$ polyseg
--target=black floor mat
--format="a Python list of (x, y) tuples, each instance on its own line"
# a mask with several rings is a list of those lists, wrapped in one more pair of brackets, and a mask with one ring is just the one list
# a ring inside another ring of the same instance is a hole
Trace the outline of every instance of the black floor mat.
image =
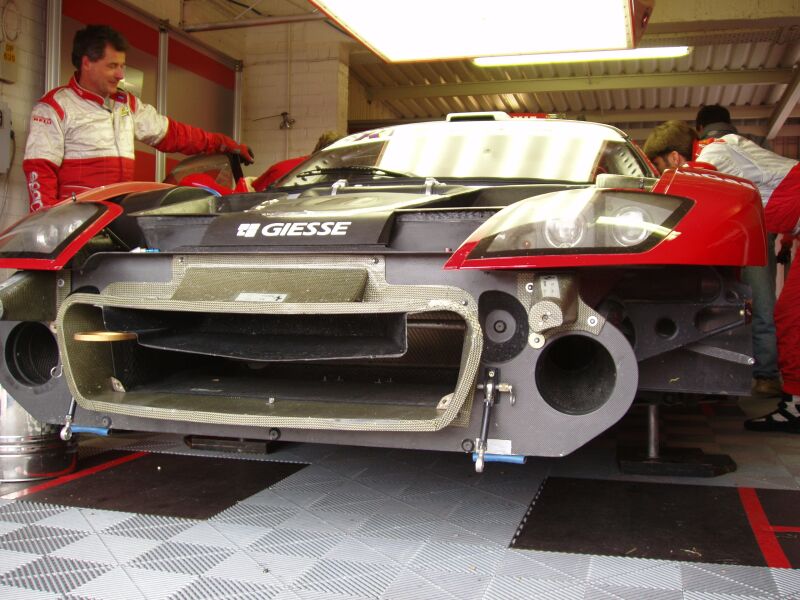
[(744, 565), (763, 566), (767, 565), (750, 526), (736, 488), (563, 478), (549, 478), (544, 484), (512, 543), (512, 547), (535, 550)]
[[(41, 502), (86, 508), (104, 509), (183, 518), (207, 519), (245, 498), (270, 486), (304, 468), (304, 464), (166, 454), (148, 454), (105, 470), (24, 496), (26, 501)], [(100, 458), (118, 458), (121, 453), (113, 452), (91, 457), (95, 467)], [(79, 463), (79, 470), (88, 467)]]

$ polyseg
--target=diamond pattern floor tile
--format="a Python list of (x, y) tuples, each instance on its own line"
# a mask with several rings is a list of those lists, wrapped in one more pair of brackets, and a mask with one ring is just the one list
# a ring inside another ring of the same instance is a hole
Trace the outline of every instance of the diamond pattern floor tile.
[(141, 600), (145, 598), (144, 592), (135, 584), (123, 567), (117, 567), (72, 590), (71, 596), (91, 598), (95, 600)]
[(306, 557), (250, 551), (246, 553), (262, 571), (268, 573), (287, 586), (291, 586), (295, 580), (310, 570), (318, 561), (318, 559)]
[(104, 564), (117, 565), (118, 561), (111, 551), (109, 547), (100, 536), (86, 536), (68, 545), (62, 547), (50, 553), (51, 555), (69, 559), (84, 560)]
[(193, 581), (188, 585), (168, 597), (169, 600), (204, 600), (208, 599), (223, 600), (271, 600), (281, 589), (245, 581), (203, 577)]
[(101, 531), (111, 535), (158, 540), (166, 540), (194, 526), (198, 522), (184, 519), (146, 515), (136, 515)]
[(783, 596), (791, 596), (796, 598), (800, 598), (800, 570), (784, 569), (771, 569), (770, 574), (778, 589), (779, 593)]
[(237, 551), (204, 573), (204, 577), (243, 581), (268, 587), (282, 587), (287, 583), (282, 580), (267, 567), (263, 566), (257, 557), (244, 551)]
[(170, 541), (181, 543), (194, 544), (216, 547), (221, 547), (234, 549), (238, 547), (235, 540), (228, 538), (223, 530), (219, 529), (219, 522), (200, 522), (172, 537)]
[(46, 527), (34, 524), (8, 533), (0, 536), (0, 548), (36, 554), (48, 554), (87, 536), (88, 533), (52, 527)]
[(247, 548), (255, 551), (313, 558), (320, 558), (324, 555), (339, 542), (339, 536), (334, 534), (325, 534), (292, 529), (275, 529), (262, 536)]
[(108, 565), (52, 556), (43, 556), (35, 561), (24, 564), (19, 567), (0, 576), (0, 585), (11, 585), (28, 589), (65, 594), (101, 575), (114, 567)]
[(308, 589), (325, 592), (336, 593), (368, 598), (376, 598), (381, 596), (397, 577), (401, 569), (391, 565), (334, 560), (320, 560), (305, 574), (296, 580), (292, 587), (296, 589)]
[(245, 524), (268, 528), (280, 525), (292, 517), (298, 512), (298, 508), (292, 508), (268, 506), (256, 504), (242, 503), (238, 503), (213, 517), (214, 522), (222, 521), (221, 522)]
[(4, 598), (16, 600), (61, 600), (64, 596), (54, 593), (9, 586), (0, 584), (0, 598)]
[(703, 565), (682, 563), (681, 567), (682, 571), (682, 578), (684, 589), (688, 591), (717, 592), (749, 595), (778, 595), (778, 589), (769, 569), (734, 565)]
[(540, 598), (550, 600), (584, 600), (586, 585), (582, 583), (565, 586), (559, 582), (514, 578), (502, 576), (496, 576), (489, 582), (484, 598), (495, 600), (527, 600)]
[(182, 573), (162, 571), (156, 571), (126, 566), (125, 571), (137, 589), (141, 590), (145, 598), (162, 600), (191, 584), (198, 577)]
[[(800, 599), (800, 576), (797, 571), (517, 550), (506, 547), (543, 478), (554, 471), (591, 478), (634, 479), (617, 473), (614, 444), (602, 438), (567, 459), (534, 459), (521, 466), (493, 465), (479, 477), (463, 455), (403, 450), (372, 450), (324, 445), (278, 444), (274, 453), (259, 457), (236, 457), (217, 452), (189, 450), (179, 436), (147, 436), (144, 440), (127, 433), (113, 444), (166, 452), (246, 459), (310, 462), (308, 467), (205, 521), (72, 508), (22, 501), (0, 503), (0, 597), (71, 600), (186, 599), (346, 600), (351, 599), (537, 600), (709, 600)], [(739, 472), (715, 479), (714, 484), (798, 489), (800, 438), (765, 441), (754, 448), (752, 436), (741, 431), (740, 418), (716, 421), (702, 435), (716, 438), (708, 442), (731, 452), (745, 465)], [(677, 436), (666, 438), (691, 443), (704, 419), (672, 419)], [(674, 477), (676, 483), (708, 484)]]
[(18, 523), (33, 524), (45, 519), (69, 510), (69, 508), (32, 502), (18, 501), (0, 506), (0, 521)]
[(128, 563), (134, 567), (152, 570), (167, 571), (183, 573), (194, 575), (202, 575), (233, 554), (235, 552), (228, 548), (218, 548), (193, 544), (166, 542), (157, 546)]
[(157, 546), (162, 542), (145, 538), (135, 538), (105, 534), (101, 534), (96, 537), (102, 541), (104, 547), (108, 548), (110, 554), (118, 564), (124, 565)]

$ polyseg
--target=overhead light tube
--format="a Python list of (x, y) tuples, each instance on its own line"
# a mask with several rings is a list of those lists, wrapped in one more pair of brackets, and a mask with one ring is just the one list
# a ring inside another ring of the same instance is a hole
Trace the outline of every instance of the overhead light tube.
[(619, 50), (555, 53), (532, 54), (501, 56), (490, 56), (474, 58), (473, 63), (478, 66), (485, 67), (566, 63), (576, 63), (594, 61), (603, 61), (645, 59), (676, 58), (688, 55), (693, 48), (687, 46), (677, 46), (673, 47), (654, 47)]

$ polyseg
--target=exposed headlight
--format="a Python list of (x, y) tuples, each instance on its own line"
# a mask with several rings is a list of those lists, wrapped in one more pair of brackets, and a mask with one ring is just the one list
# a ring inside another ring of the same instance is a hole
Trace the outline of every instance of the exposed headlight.
[(65, 203), (28, 215), (0, 235), (0, 254), (4, 257), (37, 257), (53, 255), (72, 238), (73, 234), (92, 221), (94, 216), (104, 209), (99, 205), (91, 203)]
[(544, 230), (544, 236), (548, 244), (555, 248), (572, 248), (578, 245), (583, 238), (586, 231), (586, 222), (582, 215), (576, 215), (578, 216), (565, 218), (561, 217), (550, 219), (545, 223)]
[(693, 201), (685, 198), (643, 192), (625, 191), (589, 187), (549, 193), (529, 198), (505, 208), (480, 227), (470, 238), (479, 240), (469, 254), (469, 259), (510, 256), (588, 253), (626, 253), (647, 251), (662, 240), (679, 235), (673, 229), (693, 205)]
[(632, 206), (628, 206), (617, 211), (610, 221), (611, 227), (611, 234), (616, 242), (623, 246), (629, 247), (634, 246), (644, 241), (650, 233), (648, 225), (652, 223), (651, 217), (646, 212), (643, 207)]

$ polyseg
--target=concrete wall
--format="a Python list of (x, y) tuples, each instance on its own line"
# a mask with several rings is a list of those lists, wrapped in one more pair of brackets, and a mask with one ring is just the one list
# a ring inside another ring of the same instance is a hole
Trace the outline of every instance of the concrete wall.
[(28, 0), (16, 3), (20, 12), (20, 32), (16, 41), (17, 79), (16, 83), (0, 83), (0, 100), (8, 104), (11, 112), (16, 149), (8, 175), (0, 175), (0, 228), (4, 228), (28, 213), (28, 199), (24, 175), (21, 167), (29, 125), (28, 123), (32, 106), (44, 92), (45, 22), (45, 12), (46, 0)]

